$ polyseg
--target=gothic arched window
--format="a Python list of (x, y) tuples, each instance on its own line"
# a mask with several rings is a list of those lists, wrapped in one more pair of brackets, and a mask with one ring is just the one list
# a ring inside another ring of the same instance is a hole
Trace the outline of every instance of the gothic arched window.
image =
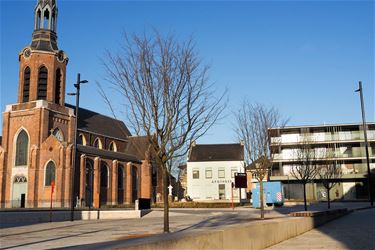
[(57, 69), (56, 72), (55, 78), (56, 76), (55, 83), (55, 103), (58, 104), (60, 103), (61, 95), (61, 80), (62, 76), (61, 71), (60, 69)]
[(23, 95), (22, 102), (28, 102), (29, 100), (30, 81), (30, 68), (28, 67), (26, 67), (24, 71), (23, 88)]
[(55, 181), (55, 166), (54, 162), (50, 161), (47, 165), (45, 169), (45, 186), (51, 186), (53, 181), (54, 183)]
[(106, 164), (104, 163), (101, 164), (100, 175), (100, 187), (105, 188), (109, 187), (108, 186), (108, 168)]
[(41, 27), (41, 11), (39, 8), (37, 12), (36, 28), (36, 29), (40, 29)]
[(64, 141), (64, 138), (62, 133), (60, 129), (59, 128), (55, 128), (52, 133), (52, 135), (56, 137), (56, 139), (60, 141)]
[(38, 97), (37, 99), (39, 99), (46, 100), (47, 96), (47, 87), (48, 71), (46, 67), (42, 66), (39, 70), (38, 79), (38, 89), (37, 93)]
[(113, 141), (109, 144), (109, 148), (107, 148), (111, 151), (117, 152), (117, 146), (115, 142)]
[(44, 10), (44, 15), (43, 28), (46, 29), (50, 29), (49, 25), (50, 15), (49, 10), (47, 9)]
[(16, 142), (16, 149), (15, 162), (15, 166), (22, 166), (27, 165), (28, 152), (28, 148), (29, 140), (27, 133), (26, 134), (25, 130), (20, 130), (22, 131), (18, 134)]
[(101, 149), (102, 149), (102, 143), (100, 139), (98, 138), (96, 138), (93, 144), (93, 148), (94, 147)]
[(78, 144), (80, 144), (86, 146), (86, 139), (84, 135), (80, 133), (78, 137)]
[(121, 165), (119, 165), (118, 168), (118, 189), (124, 189), (124, 167)]

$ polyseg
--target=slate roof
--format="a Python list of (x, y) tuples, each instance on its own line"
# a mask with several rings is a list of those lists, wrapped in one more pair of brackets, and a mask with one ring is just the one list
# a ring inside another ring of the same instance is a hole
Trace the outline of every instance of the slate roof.
[(57, 40), (57, 35), (53, 31), (46, 29), (39, 29), (34, 31), (32, 35), (32, 41), (29, 47), (33, 50), (38, 50), (45, 51), (56, 52), (60, 49), (58, 49)]
[(149, 148), (149, 143), (146, 136), (130, 136), (132, 137), (128, 137), (128, 142), (125, 151), (128, 154), (134, 155), (139, 159), (145, 159), (145, 154), (146, 152)]
[(237, 144), (204, 144), (192, 146), (190, 151), (189, 162), (213, 161), (244, 161), (244, 146), (239, 143)]
[[(128, 136), (132, 136), (130, 132), (126, 126), (122, 121), (100, 114), (90, 110), (79, 107), (79, 113), (78, 130), (82, 130), (102, 135), (119, 139), (125, 140)], [(65, 104), (66, 107), (70, 108), (75, 109), (75, 106), (70, 104)]]

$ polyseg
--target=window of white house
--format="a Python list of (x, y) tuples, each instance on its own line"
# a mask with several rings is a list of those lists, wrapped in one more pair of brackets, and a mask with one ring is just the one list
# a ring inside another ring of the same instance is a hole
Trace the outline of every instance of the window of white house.
[(218, 185), (219, 193), (219, 199), (223, 199), (227, 198), (225, 196), (225, 184), (220, 184)]
[(193, 179), (199, 179), (199, 170), (197, 169), (193, 169)]
[(219, 168), (218, 173), (218, 177), (221, 178), (225, 178), (225, 169), (223, 168)]
[(231, 178), (234, 178), (236, 173), (237, 173), (237, 169), (236, 168), (232, 168), (231, 171)]
[(211, 179), (212, 177), (212, 169), (211, 168), (207, 168), (205, 171), (205, 175), (206, 179)]

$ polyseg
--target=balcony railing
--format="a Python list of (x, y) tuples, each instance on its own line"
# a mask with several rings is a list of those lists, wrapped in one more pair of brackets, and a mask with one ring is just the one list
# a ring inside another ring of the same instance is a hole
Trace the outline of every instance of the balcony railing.
[[(347, 149), (343, 152), (340, 149), (334, 150), (317, 149), (315, 153), (315, 160), (332, 160), (336, 159), (355, 158), (363, 158), (366, 156), (364, 147), (355, 147)], [(297, 148), (295, 152), (289, 152), (285, 154), (281, 153), (276, 153), (272, 155), (273, 157), (273, 161), (287, 160), (290, 161), (297, 161), (298, 159), (298, 152), (297, 154), (298, 149)], [(371, 157), (375, 157), (375, 153), (371, 147), (369, 147), (369, 156)]]
[[(292, 137), (272, 137), (271, 140), (271, 144), (276, 145), (274, 144), (289, 143), (294, 143), (309, 142), (314, 143), (319, 142), (342, 141), (349, 141), (364, 140), (364, 135), (363, 131), (354, 131), (350, 132), (338, 132), (333, 134), (331, 133), (313, 133), (301, 135), (299, 133)], [(367, 134), (368, 140), (375, 140), (375, 131), (373, 130), (369, 130), (371, 131), (367, 131)]]
[[(347, 175), (356, 174), (361, 174), (359, 175), (367, 174), (367, 164), (365, 163), (357, 163), (353, 164), (343, 164), (341, 165), (342, 173), (343, 176)], [(273, 169), (271, 173), (271, 176), (291, 176), (290, 169), (289, 169), (284, 172), (284, 170), (282, 169)], [(371, 168), (375, 168), (373, 165)]]

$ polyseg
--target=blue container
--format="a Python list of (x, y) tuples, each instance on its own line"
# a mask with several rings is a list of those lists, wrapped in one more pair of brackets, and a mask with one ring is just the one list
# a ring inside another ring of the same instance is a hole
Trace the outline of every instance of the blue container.
[[(284, 198), (282, 184), (281, 182), (263, 182), (264, 196), (265, 204), (272, 206), (270, 205), (282, 206), (284, 202)], [(255, 208), (260, 208), (260, 187), (259, 183), (256, 183), (256, 187), (252, 189), (252, 206)]]

